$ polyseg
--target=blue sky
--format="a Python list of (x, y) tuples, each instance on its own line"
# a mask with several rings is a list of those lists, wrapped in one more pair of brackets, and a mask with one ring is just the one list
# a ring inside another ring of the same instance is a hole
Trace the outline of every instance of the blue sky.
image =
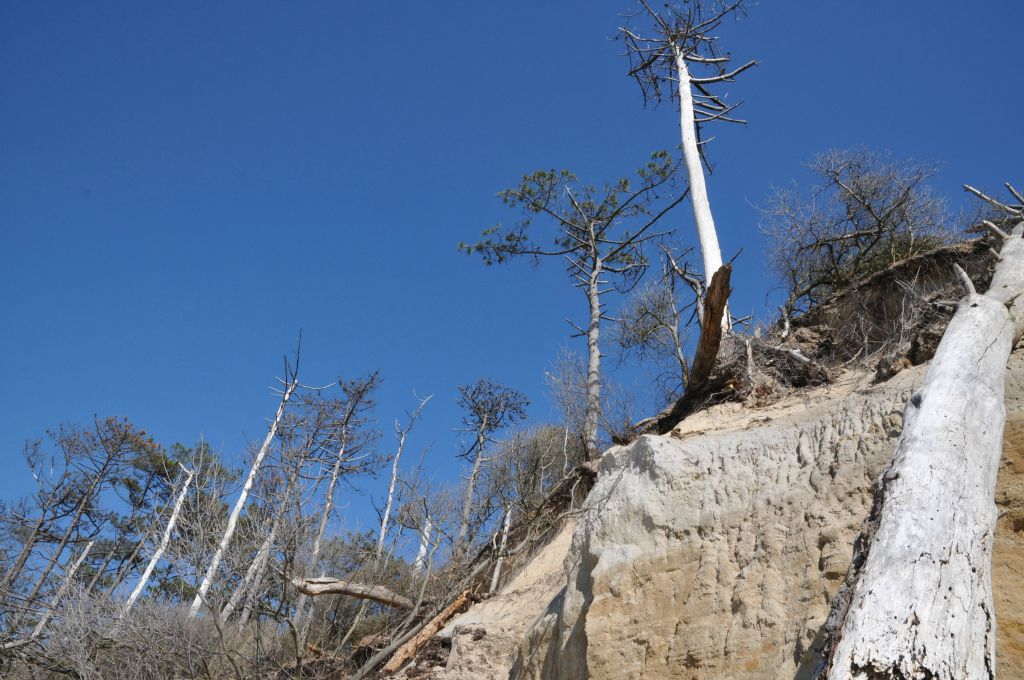
[[(206, 440), (238, 461), (246, 441), (260, 438), (276, 404), (268, 390), (300, 328), (304, 332), (303, 377), (311, 384), (381, 368), (385, 382), (378, 413), (384, 427), (414, 404), (412, 392), (436, 395), (410, 446), (433, 446), (428, 461), (450, 476), (458, 422), (455, 388), (484, 374), (528, 393), (535, 422), (552, 417), (542, 374), (569, 339), (566, 317), (580, 318), (583, 300), (553, 263), (487, 268), (455, 248), (497, 221), (511, 219), (494, 194), (535, 168), (567, 167), (595, 182), (630, 174), (655, 149), (676, 147), (678, 135), (672, 106), (645, 109), (613, 34), (629, 1), (551, 2), (355, 2), (3, 3), (0, 11), (0, 227), (6, 256), (0, 274), (5, 310), (0, 328), (0, 460), (0, 498), (10, 499), (30, 489), (21, 461), (21, 442), (63, 422), (86, 422), (94, 415), (126, 415), (164, 442)], [(762, 61), (728, 90), (751, 125), (716, 130), (710, 193), (726, 258), (740, 249), (732, 308), (767, 315), (774, 306), (753, 204), (764, 199), (770, 185), (802, 176), (802, 161), (826, 148), (865, 145), (944, 164), (935, 185), (959, 206), (962, 181), (997, 189), (1005, 179), (1023, 184), (1019, 34), (1024, 5), (1010, 0), (983, 2), (786, 0), (753, 5), (748, 17), (722, 29), (723, 44), (738, 58)], [(670, 217), (682, 240), (692, 243), (692, 217), (686, 205)]]

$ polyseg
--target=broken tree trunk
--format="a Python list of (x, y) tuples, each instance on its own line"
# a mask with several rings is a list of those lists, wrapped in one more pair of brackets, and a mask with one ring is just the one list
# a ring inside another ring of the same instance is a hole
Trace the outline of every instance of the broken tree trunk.
[[(680, 128), (683, 153), (688, 173), (691, 200), (702, 257), (705, 278), (719, 272), (723, 264), (717, 233), (708, 197), (697, 135), (696, 120), (693, 97), (691, 90), (692, 83), (684, 52), (675, 46), (675, 64), (678, 81), (678, 94), (680, 106)], [(727, 310), (717, 322), (725, 332), (729, 332), (731, 326)]]
[(416, 605), (413, 601), (382, 586), (376, 585), (371, 586), (331, 577), (318, 577), (316, 578), (293, 579), (292, 583), (300, 593), (310, 596), (315, 596), (331, 594), (349, 596), (365, 600), (370, 600), (385, 605), (399, 608), (410, 609)]
[(731, 290), (729, 286), (732, 265), (724, 264), (715, 272), (708, 287), (704, 307), (704, 315), (701, 321), (701, 331), (694, 359), (690, 370), (689, 379), (682, 396), (656, 416), (643, 420), (632, 427), (636, 435), (649, 433), (667, 434), (684, 418), (690, 413), (702, 398), (717, 357), (724, 330), (721, 321), (727, 309), (727, 303)]
[(996, 512), (993, 499), (1005, 418), (1004, 393), (1005, 364), (1024, 327), (1024, 305), (1018, 298), (1024, 291), (1024, 221), (1003, 242), (990, 289), (978, 295), (966, 275), (958, 269), (968, 293), (947, 328), (923, 384), (906, 405), (903, 432), (893, 458), (877, 484), (873, 509), (855, 549), (853, 566), (834, 604), (828, 627), (830, 653), (822, 676), (829, 680), (984, 679), (994, 678), (995, 625), (991, 589), (991, 551)]
[(393, 673), (399, 670), (415, 656), (419, 649), (438, 633), (453, 617), (467, 607), (471, 601), (471, 592), (468, 588), (456, 598), (452, 603), (433, 618), (413, 637), (396, 650), (388, 662), (382, 669), (382, 673)]

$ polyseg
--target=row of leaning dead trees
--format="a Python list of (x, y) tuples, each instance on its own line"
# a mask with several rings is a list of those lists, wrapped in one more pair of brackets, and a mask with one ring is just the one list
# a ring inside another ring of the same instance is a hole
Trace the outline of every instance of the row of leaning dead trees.
[[(987, 225), (1000, 242), (992, 285), (981, 295), (964, 274), (965, 299), (959, 303), (924, 383), (908, 404), (904, 430), (892, 462), (880, 479), (874, 507), (858, 545), (854, 564), (829, 620), (828, 678), (988, 677), (993, 664), (994, 629), (988, 568), (994, 515), (992, 497), (1004, 416), (1002, 398), (1005, 361), (1024, 328), (1016, 298), (1024, 291), (1024, 198), (1008, 185), (1014, 204), (973, 192), (1006, 217), (1002, 226), (990, 220)], [(733, 69), (729, 55), (720, 51), (713, 33), (724, 20), (742, 10), (742, 3), (688, 3), (658, 11), (643, 0), (620, 34), (631, 60), (630, 71), (648, 101), (672, 100), (678, 104), (682, 159), (660, 151), (635, 176), (598, 187), (583, 184), (569, 171), (538, 171), (501, 194), (506, 204), (521, 211), (521, 220), (511, 227), (487, 230), (482, 241), (462, 247), (496, 264), (518, 256), (559, 258), (587, 301), (587, 323), (574, 327), (587, 341), (585, 443), (590, 456), (597, 455), (601, 388), (601, 332), (607, 292), (633, 287), (648, 266), (644, 245), (670, 235), (661, 220), (687, 198), (691, 199), (705, 277), (696, 276), (667, 254), (675, 273), (693, 289), (701, 331), (682, 397), (657, 416), (635, 424), (633, 435), (649, 432), (665, 433), (699, 405), (723, 338), (733, 331), (728, 307), (730, 266), (723, 261), (706, 187), (704, 126), (714, 122), (744, 122), (733, 116), (736, 106), (714, 90), (757, 64), (751, 60)], [(308, 623), (307, 598), (339, 595), (410, 612), (397, 626), (398, 635), (369, 658), (353, 677), (362, 677), (381, 665), (393, 670), (456, 611), (468, 604), (471, 581), (481, 578), (489, 562), (477, 560), (449, 597), (430, 603), (422, 589), (414, 599), (377, 584), (323, 576), (289, 577), (300, 596), (291, 625), (300, 656)], [(193, 617), (215, 606), (208, 597), (262, 465), (298, 387), (297, 370), (286, 366), (279, 407), (202, 575), (188, 613)], [(161, 542), (128, 603), (129, 611), (165, 550), (195, 471), (183, 468), (180, 488)], [(246, 601), (247, 588), (267, 576), (268, 550), (260, 546), (234, 597), (224, 604), (218, 620)], [(545, 242), (530, 235), (531, 223), (538, 218), (554, 226), (554, 236)], [(330, 501), (323, 509), (313, 544), (314, 563), (323, 543)], [(30, 636), (4, 644), (9, 650), (28, 645), (38, 637), (50, 615), (45, 613)], [(68, 584), (93, 547), (89, 542), (66, 570)], [(345, 459), (339, 454), (327, 498), (331, 498)], [(382, 513), (385, 526), (392, 510), (390, 492)], [(264, 544), (273, 545), (278, 524), (274, 522)], [(296, 483), (298, 472), (285, 475), (285, 485)], [(510, 515), (506, 514), (503, 535), (509, 534)], [(65, 595), (63, 585), (54, 595), (57, 602)]]

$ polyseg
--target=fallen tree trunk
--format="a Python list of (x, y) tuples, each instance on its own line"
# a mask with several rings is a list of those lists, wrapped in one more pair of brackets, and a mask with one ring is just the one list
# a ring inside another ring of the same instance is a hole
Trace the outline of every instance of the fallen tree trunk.
[(438, 633), (454, 616), (464, 610), (471, 601), (471, 589), (466, 589), (449, 605), (423, 626), (420, 631), (395, 651), (388, 662), (381, 670), (385, 673), (393, 673), (398, 671), (409, 661), (414, 658), (419, 649)]
[(392, 607), (410, 609), (416, 605), (413, 601), (382, 586), (376, 585), (372, 586), (330, 577), (317, 577), (313, 578), (296, 578), (292, 580), (292, 584), (299, 592), (308, 596), (331, 595), (345, 595), (365, 600), (369, 600)]
[(872, 512), (855, 547), (854, 562), (833, 607), (827, 627), (830, 650), (821, 676), (829, 680), (990, 679), (994, 677), (995, 626), (991, 588), (991, 551), (995, 522), (994, 489), (1002, 448), (1005, 364), (1024, 327), (1024, 227), (1023, 220), (1004, 241), (989, 290), (977, 295), (969, 278), (958, 269), (968, 293), (948, 326), (921, 388), (906, 405), (903, 431), (892, 461), (878, 480)]

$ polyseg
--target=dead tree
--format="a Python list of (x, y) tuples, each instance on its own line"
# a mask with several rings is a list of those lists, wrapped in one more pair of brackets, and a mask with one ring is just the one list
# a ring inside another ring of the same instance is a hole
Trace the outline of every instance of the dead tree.
[(281, 396), (278, 408), (262, 444), (255, 456), (248, 475), (242, 489), (229, 517), (225, 530), (211, 559), (189, 610), (190, 617), (195, 617), (200, 609), (216, 575), (221, 562), (234, 534), (242, 510), (279, 427), (289, 401), (299, 385), (298, 380), (298, 371), (299, 355), (297, 350), (294, 369), (289, 362), (285, 361), (285, 377), (281, 379), (282, 385)]
[[(688, 174), (691, 200), (703, 262), (705, 281), (724, 264), (706, 187), (704, 166), (708, 167), (703, 148), (708, 140), (702, 138), (702, 125), (714, 122), (746, 123), (732, 114), (740, 103), (730, 104), (710, 90), (713, 85), (734, 80), (736, 76), (756, 65), (757, 61), (750, 61), (730, 70), (731, 57), (718, 48), (716, 31), (725, 19), (743, 11), (743, 0), (723, 2), (718, 0), (686, 0), (677, 4), (666, 4), (663, 12), (656, 11), (646, 0), (639, 0), (640, 9), (631, 18), (631, 23), (619, 30), (626, 47), (631, 67), (629, 73), (638, 83), (646, 101), (674, 100), (678, 103), (682, 147)], [(732, 326), (727, 310), (720, 321), (727, 332)], [(710, 74), (698, 78), (690, 72), (695, 68), (704, 69)]]
[[(588, 321), (585, 329), (569, 321), (579, 335), (587, 338), (587, 398), (584, 435), (590, 457), (598, 456), (597, 441), (601, 404), (601, 371), (600, 324), (605, 318), (603, 296), (612, 290), (606, 277), (616, 276), (621, 290), (627, 290), (636, 284), (646, 267), (643, 245), (648, 240), (670, 232), (655, 233), (652, 228), (666, 213), (685, 199), (686, 194), (675, 187), (678, 165), (667, 152), (657, 152), (646, 166), (637, 172), (640, 186), (636, 187), (626, 178), (600, 188), (581, 184), (570, 171), (539, 171), (523, 177), (518, 187), (503, 191), (499, 195), (508, 206), (521, 209), (524, 218), (512, 228), (503, 228), (499, 225), (485, 231), (483, 240), (474, 244), (459, 244), (466, 253), (480, 253), (487, 264), (502, 263), (516, 256), (529, 256), (536, 262), (541, 256), (558, 257), (566, 262), (566, 268), (574, 286), (586, 293)], [(545, 247), (531, 237), (529, 229), (535, 216), (544, 217), (554, 225), (552, 247)]]
[[(362, 450), (368, 438), (360, 432), (365, 422), (365, 412), (374, 407), (373, 392), (380, 384), (380, 376), (377, 371), (364, 378), (347, 381), (339, 379), (339, 384), (343, 393), (344, 404), (340, 421), (337, 425), (337, 450), (333, 463), (316, 533), (314, 537), (309, 561), (312, 568), (316, 570), (328, 522), (334, 507), (334, 498), (337, 484), (346, 468), (355, 458), (364, 456)], [(296, 605), (296, 622), (302, 621), (298, 627), (301, 639), (306, 640), (312, 616), (307, 616), (303, 619), (306, 600), (306, 593), (301, 593)]]
[(138, 582), (125, 604), (123, 614), (128, 614), (137, 599), (144, 590), (153, 571), (165, 552), (172, 536), (183, 504), (187, 496), (195, 471), (181, 466), (186, 475), (162, 536), (161, 541), (140, 577)]
[(1017, 203), (1009, 206), (968, 188), (1002, 211), (1013, 228), (1009, 234), (993, 223), (990, 228), (1001, 241), (991, 285), (980, 295), (962, 269), (957, 268), (966, 293), (943, 336), (922, 386), (906, 404), (903, 430), (893, 458), (877, 482), (873, 507), (855, 547), (854, 559), (846, 583), (835, 600), (828, 625), (829, 649), (825, 674), (829, 680), (991, 679), (994, 672), (995, 626), (991, 586), (991, 555), (996, 516), (994, 493), (1005, 421), (1004, 380), (1008, 356), (1024, 330), (1024, 198), (1007, 184)]
[(818, 306), (837, 292), (847, 290), (851, 284), (892, 264), (937, 247), (948, 240), (950, 218), (944, 202), (929, 189), (926, 181), (936, 173), (935, 165), (893, 160), (885, 154), (862, 149), (848, 149), (817, 154), (807, 165), (819, 180), (807, 193), (795, 188), (774, 188), (762, 212), (761, 230), (769, 238), (769, 262), (785, 284), (787, 297), (782, 309), (784, 324)]

